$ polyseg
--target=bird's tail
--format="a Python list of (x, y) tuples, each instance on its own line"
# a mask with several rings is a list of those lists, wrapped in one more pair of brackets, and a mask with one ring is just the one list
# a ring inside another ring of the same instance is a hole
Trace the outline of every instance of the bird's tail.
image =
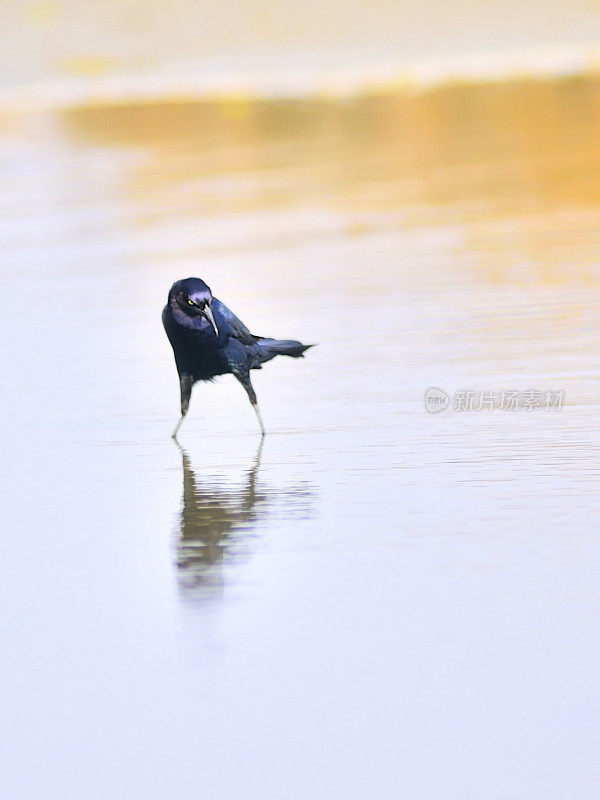
[(297, 341), (291, 340), (278, 340), (262, 338), (256, 342), (261, 351), (266, 356), (265, 361), (278, 355), (284, 355), (296, 358), (303, 357), (304, 352), (315, 345), (305, 345)]

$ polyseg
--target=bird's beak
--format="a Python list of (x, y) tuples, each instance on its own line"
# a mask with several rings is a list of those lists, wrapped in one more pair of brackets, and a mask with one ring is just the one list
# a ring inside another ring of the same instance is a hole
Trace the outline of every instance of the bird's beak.
[(219, 333), (211, 308), (207, 305), (203, 308), (203, 313), (209, 321), (213, 327), (216, 335), (218, 338)]

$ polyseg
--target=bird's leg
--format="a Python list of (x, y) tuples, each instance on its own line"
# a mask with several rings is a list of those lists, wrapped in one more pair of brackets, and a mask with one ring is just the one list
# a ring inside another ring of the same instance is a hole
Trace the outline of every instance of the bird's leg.
[(183, 374), (180, 377), (181, 409), (181, 417), (172, 434), (172, 438), (176, 438), (178, 432), (188, 411), (191, 394), (193, 383), (193, 377), (189, 375)]
[(248, 373), (242, 373), (234, 372), (235, 376), (247, 392), (249, 399), (256, 414), (262, 435), (264, 436), (266, 432), (258, 405), (257, 401), (256, 394), (251, 383), (250, 378)]
[(252, 403), (261, 430), (261, 434), (264, 438), (266, 432), (259, 407), (256, 401), (255, 403)]

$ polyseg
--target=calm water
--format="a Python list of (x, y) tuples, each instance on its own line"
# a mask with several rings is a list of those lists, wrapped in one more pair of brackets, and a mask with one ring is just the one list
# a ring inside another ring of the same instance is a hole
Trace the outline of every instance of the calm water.
[[(438, 89), (427, 94), (298, 103), (245, 102), (75, 109), (59, 114), (3, 117), (0, 141), (4, 405), (0, 664), (3, 692), (3, 796), (13, 798), (263, 797), (310, 798), (596, 798), (600, 648), (598, 405), (600, 310), (600, 82), (589, 80)], [(178, 414), (178, 381), (159, 317), (171, 282), (187, 275), (199, 275), (258, 333), (319, 343), (304, 360), (278, 359), (256, 375), (255, 384), (269, 433), (262, 445), (247, 397), (233, 379), (196, 388), (179, 447), (168, 437)], [(561, 411), (424, 411), (423, 394), (432, 384), (452, 393), (461, 390), (564, 390), (567, 404)]]

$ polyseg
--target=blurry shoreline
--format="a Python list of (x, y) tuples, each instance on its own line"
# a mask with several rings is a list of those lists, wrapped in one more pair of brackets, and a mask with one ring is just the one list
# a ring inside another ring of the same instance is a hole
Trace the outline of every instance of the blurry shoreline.
[(473, 86), (524, 81), (547, 81), (600, 75), (600, 47), (549, 48), (507, 53), (470, 54), (460, 57), (437, 58), (391, 65), (361, 64), (353, 68), (300, 70), (276, 69), (266, 72), (229, 72), (223, 69), (199, 68), (176, 73), (165, 72), (142, 75), (97, 76), (83, 75), (0, 89), (0, 113), (29, 113), (39, 111), (62, 111), (84, 106), (142, 105), (152, 103), (189, 103), (219, 101), (264, 101), (317, 99), (342, 100), (371, 95), (406, 93), (418, 94), (442, 87), (457, 85)]
[[(368, 230), (457, 222), (550, 214), (543, 225), (556, 225), (555, 213), (577, 213), (583, 227), (597, 226), (600, 160), (596, 134), (600, 117), (600, 71), (481, 82), (446, 82), (415, 90), (409, 86), (374, 86), (352, 96), (319, 94), (281, 98), (227, 93), (199, 96), (176, 94), (152, 97), (85, 99), (49, 109), (4, 116), (2, 151), (11, 174), (30, 169), (30, 162), (52, 152), (70, 175), (76, 154), (87, 167), (90, 159), (113, 165), (119, 152), (120, 193), (135, 199), (136, 214), (148, 204), (153, 213), (142, 212), (139, 219), (178, 219), (181, 253), (189, 253), (188, 238), (199, 236), (199, 218), (211, 220), (202, 231), (202, 252), (262, 245), (268, 241), (299, 241), (346, 227), (352, 235)], [(239, 213), (251, 215), (243, 227)], [(166, 240), (172, 249), (175, 233), (171, 232)], [(48, 190), (57, 191), (54, 179)]]

